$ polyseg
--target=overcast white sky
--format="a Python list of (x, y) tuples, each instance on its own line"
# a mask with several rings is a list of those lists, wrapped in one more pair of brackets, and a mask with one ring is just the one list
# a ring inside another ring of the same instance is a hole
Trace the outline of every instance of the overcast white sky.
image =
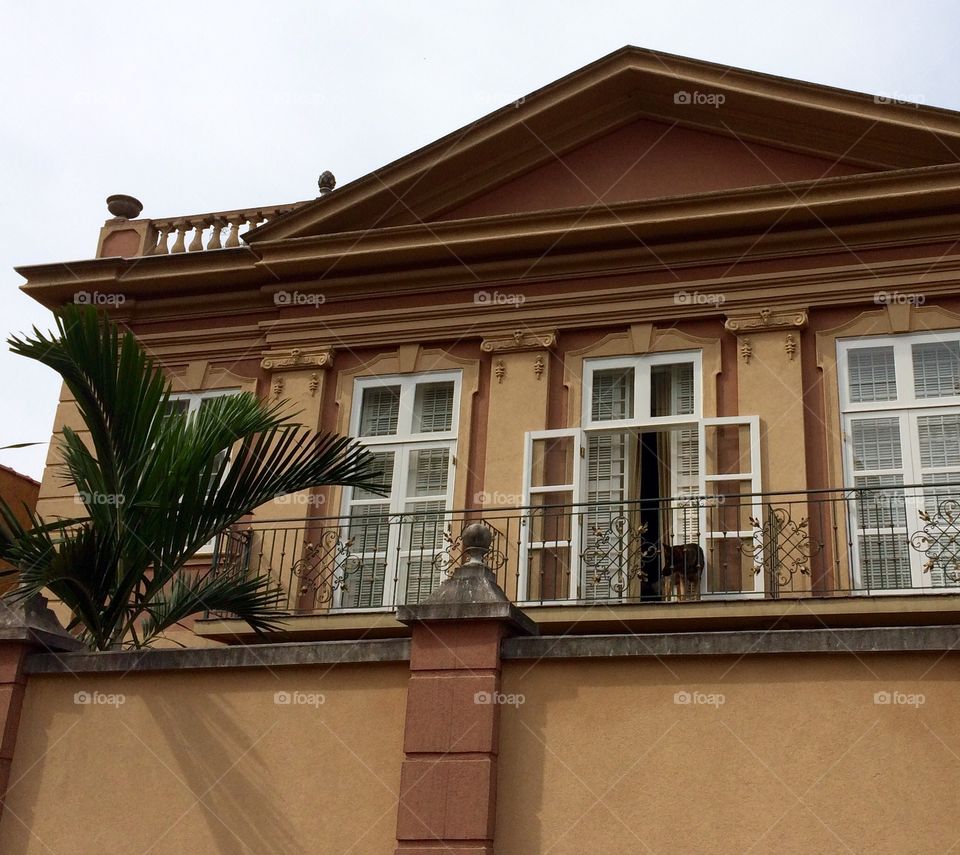
[[(94, 253), (108, 194), (129, 193), (144, 202), (144, 216), (164, 216), (274, 204), (314, 197), (318, 173), (329, 168), (343, 185), (627, 43), (771, 73), (960, 110), (960, 62), (957, 51), (960, 9), (950, 1), (891, 2), (764, 0), (760, 2), (544, 2), (529, 0), (471, 3), (409, 1), (399, 2), (169, 2), (153, 5), (107, 2), (7, 2), (0, 27), (0, 186), (3, 192), (3, 227), (0, 231), (0, 316), (4, 335), (48, 323), (49, 313), (21, 294), (14, 265), (86, 258)], [(59, 385), (54, 373), (9, 353), (4, 345), (0, 358), (4, 411), (0, 426), (0, 445), (49, 439)], [(0, 452), (0, 462), (39, 478), (47, 452), (45, 447)]]

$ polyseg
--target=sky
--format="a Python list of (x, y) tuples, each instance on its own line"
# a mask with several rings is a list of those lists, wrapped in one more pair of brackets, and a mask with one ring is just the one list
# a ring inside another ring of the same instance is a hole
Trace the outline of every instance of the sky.
[[(50, 313), (17, 290), (23, 282), (13, 266), (88, 258), (94, 253), (109, 194), (127, 193), (140, 199), (149, 218), (286, 203), (315, 197), (318, 173), (329, 168), (342, 186), (626, 44), (904, 100), (960, 110), (960, 56), (956, 48), (960, 9), (951, 1), (890, 2), (765, 0), (761, 2), (546, 2), (526, 0), (481, 2), (308, 2), (301, 0), (217, 3), (167, 2), (160, 5), (6, 0), (0, 8), (0, 185), (4, 210), (0, 239), (0, 329), (6, 336), (50, 323)], [(0, 463), (37, 478), (41, 477), (60, 385), (54, 372), (8, 352), (0, 349), (0, 383), (4, 401), (0, 446), (34, 441), (45, 445), (0, 452)]]

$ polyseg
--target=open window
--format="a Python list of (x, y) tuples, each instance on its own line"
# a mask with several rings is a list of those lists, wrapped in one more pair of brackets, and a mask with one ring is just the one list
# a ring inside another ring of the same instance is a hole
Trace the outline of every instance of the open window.
[(531, 601), (601, 600), (659, 600), (665, 548), (695, 544), (704, 550), (706, 565), (702, 591), (756, 591), (752, 566), (747, 573), (737, 556), (734, 569), (725, 569), (741, 520), (725, 530), (728, 519), (708, 510), (733, 493), (759, 491), (758, 419), (703, 419), (699, 351), (586, 361), (582, 428), (528, 433), (525, 458), (525, 528), (521, 551), (519, 599)]
[(356, 381), (350, 434), (359, 438), (371, 452), (387, 496), (357, 489), (346, 491), (344, 513), (348, 517), (347, 536), (350, 546), (350, 560), (339, 574), (336, 605), (341, 608), (373, 608), (420, 601), (438, 585), (445, 569), (442, 560), (453, 497), (460, 387), (459, 371), (378, 378), (363, 378)]

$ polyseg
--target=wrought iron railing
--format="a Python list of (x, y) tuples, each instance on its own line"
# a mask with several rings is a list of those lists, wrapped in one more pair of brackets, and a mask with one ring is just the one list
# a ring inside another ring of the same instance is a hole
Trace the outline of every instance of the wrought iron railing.
[(389, 607), (422, 600), (461, 562), (460, 532), (471, 522), (484, 522), (494, 534), (487, 560), (509, 597), (521, 603), (616, 602), (672, 602), (702, 599), (778, 598), (864, 594), (960, 592), (960, 482), (909, 486), (891, 485), (787, 493), (739, 494), (716, 492), (712, 495), (412, 514), (381, 514), (248, 523), (224, 532), (218, 539), (214, 560), (221, 571), (266, 574), (283, 589), (289, 609), (301, 612)]

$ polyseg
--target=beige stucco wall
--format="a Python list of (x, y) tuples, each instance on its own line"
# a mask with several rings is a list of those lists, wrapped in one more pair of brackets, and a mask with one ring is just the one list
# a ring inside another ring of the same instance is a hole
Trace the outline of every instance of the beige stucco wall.
[[(862, 656), (761, 657), (669, 660), (641, 659), (504, 663), (502, 693), (525, 696), (523, 704), (502, 709), (496, 855), (619, 853), (912, 853), (945, 852), (960, 839), (960, 819), (954, 809), (960, 781), (960, 732), (955, 724), (960, 701), (956, 656), (935, 654), (887, 654)], [(674, 703), (677, 691), (723, 694), (723, 705)], [(923, 705), (874, 703), (874, 692), (923, 694)]]
[[(29, 680), (4, 817), (0, 827), (0, 853), (150, 853), (154, 855), (249, 853), (280, 855), (308, 852), (339, 853), (384, 853), (393, 852), (408, 665), (404, 663), (233, 671), (34, 677)], [(123, 705), (75, 704), (74, 694), (81, 691), (124, 695)], [(274, 703), (275, 692), (323, 694), (321, 705)]]

